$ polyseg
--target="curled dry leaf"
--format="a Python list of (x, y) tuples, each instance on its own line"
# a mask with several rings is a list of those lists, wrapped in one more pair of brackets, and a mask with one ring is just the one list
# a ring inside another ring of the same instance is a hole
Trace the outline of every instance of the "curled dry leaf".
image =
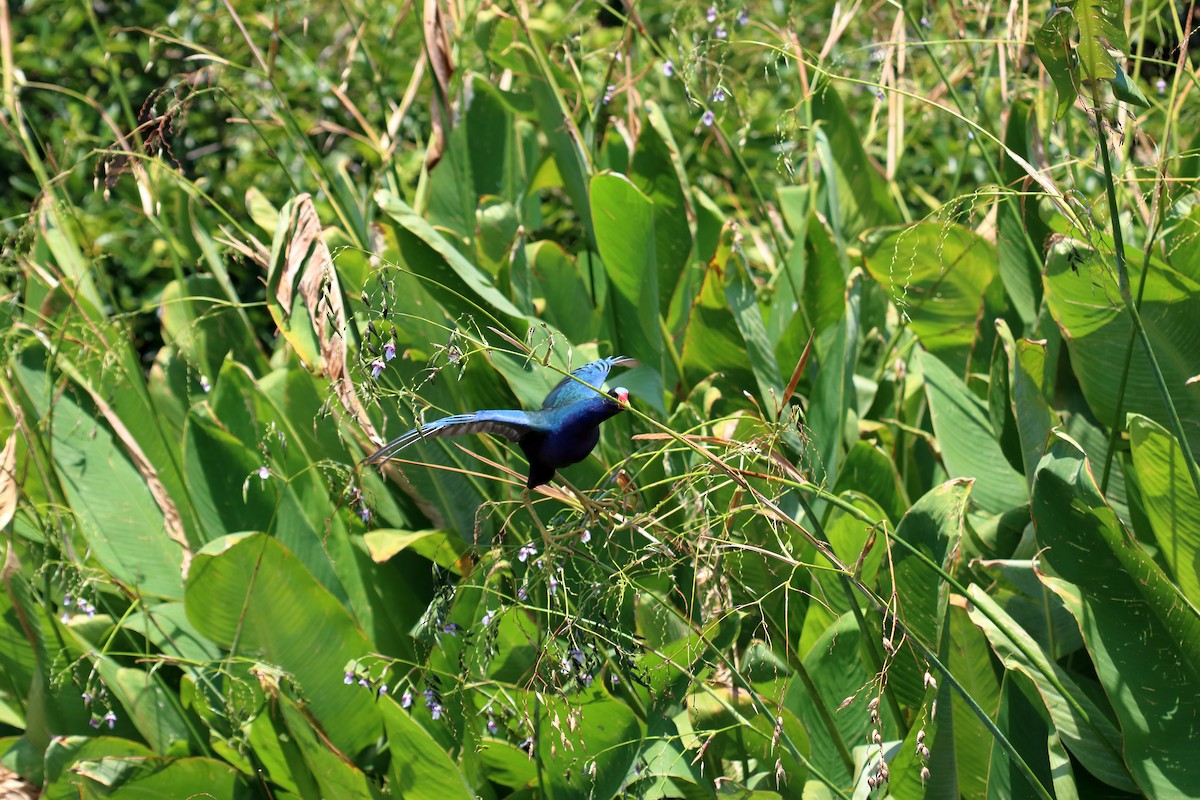
[[(268, 278), (268, 286), (276, 302), (271, 309), (284, 335), (311, 369), (328, 377), (342, 406), (358, 423), (371, 439), (378, 440), (378, 435), (357, 393), (349, 372), (346, 336), (346, 310), (331, 252), (326, 242), (311, 196), (307, 193), (298, 196), (284, 208), (291, 211), (284, 232), (286, 243), (276, 240)], [(297, 292), (307, 314), (307, 320), (292, 320)]]
[(425, 168), (432, 170), (440, 160), (444, 152), (450, 124), (447, 108), (450, 89), (450, 79), (453, 73), (450, 38), (447, 29), (447, 14), (439, 0), (425, 0), (423, 20), (426, 50), (435, 84), (431, 93), (431, 120), (433, 137), (426, 153)]
[(0, 454), (0, 530), (6, 528), (14, 516), (17, 502), (17, 487), (15, 474), (16, 458), (16, 433), (14, 429)]

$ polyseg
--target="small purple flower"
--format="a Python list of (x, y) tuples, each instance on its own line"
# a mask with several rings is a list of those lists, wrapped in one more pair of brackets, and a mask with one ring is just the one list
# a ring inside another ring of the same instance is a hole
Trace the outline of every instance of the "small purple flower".
[(117, 717), (113, 711), (109, 710), (104, 716), (102, 721), (107, 722), (108, 726), (110, 730), (114, 728)]
[(707, 11), (706, 18), (710, 24), (716, 21), (717, 17), (717, 10), (715, 5), (709, 7)]
[(930, 23), (927, 17), (922, 16), (919, 21), (921, 26), (927, 29), (931, 27)]
[(551, 576), (548, 581), (548, 591), (551, 596), (555, 595), (559, 586), (559, 582), (557, 578), (553, 576)]
[(93, 696), (87, 692), (83, 692), (81, 695), (85, 706), (89, 705), (93, 699)]
[(395, 358), (396, 354), (396, 345), (394, 341), (389, 341), (383, 345), (383, 353), (385, 362), (389, 362)]
[(411, 707), (413, 701), (413, 697), (410, 690), (406, 689), (401, 698), (401, 707), (407, 709)]
[(1158, 94), (1161, 95), (1165, 93), (1167, 86), (1167, 82), (1161, 76), (1155, 81), (1155, 86)]
[(358, 685), (364, 688), (370, 688), (369, 683), (365, 678), (360, 678), (358, 681)]
[(74, 601), (72, 596), (69, 594), (64, 596), (64, 599), (62, 604), (64, 608), (68, 608), (72, 605)]
[(726, 97), (726, 91), (721, 87), (717, 87), (712, 94), (712, 98), (713, 102), (723, 102)]
[(462, 628), (457, 623), (451, 622), (443, 625), (442, 632), (451, 636), (456, 636), (458, 631)]
[(525, 562), (537, 553), (536, 546), (532, 544), (523, 545), (518, 552), (518, 560), (521, 562)]
[(885, 98), (885, 92), (880, 88), (876, 88), (874, 92), (877, 100), (882, 102)]
[(270, 476), (270, 470), (268, 466), (264, 465), (258, 469), (257, 473), (261, 480), (267, 480)]
[(715, 113), (711, 110), (706, 110), (701, 118), (701, 123), (707, 127), (711, 127), (715, 120)]
[(377, 359), (370, 363), (371, 374), (373, 379), (377, 379), (386, 366), (384, 362)]
[(90, 719), (89, 720), (89, 725), (94, 728), (98, 728), (99, 726), (99, 722), (94, 717)]
[(973, 141), (975, 139), (975, 135), (973, 131), (969, 129), (967, 133), (968, 139)]
[(481, 621), (482, 627), (488, 627), (491, 623), (495, 616), (495, 612), (489, 609), (483, 616)]
[(201, 375), (199, 381), (201, 389), (206, 393), (209, 393), (211, 390), (211, 384), (206, 376)]
[(615, 672), (610, 674), (610, 682), (612, 686), (618, 685), (620, 681), (619, 677)]
[(487, 724), (487, 729), (490, 734), (494, 735), (497, 733), (498, 727), (493, 717), (488, 716)]
[(364, 504), (359, 506), (357, 513), (363, 523), (369, 523), (371, 516), (371, 509)]
[(585, 673), (581, 679), (585, 688), (590, 687), (594, 680), (594, 676), (589, 673)]
[(354, 676), (352, 672), (348, 671), (344, 673), (344, 685), (351, 685), (355, 682), (354, 680)]
[(70, 616), (68, 612), (64, 611), (60, 618), (60, 623), (67, 624), (70, 620)]
[(739, 13), (736, 20), (739, 26), (743, 26), (747, 24), (749, 20), (749, 15), (747, 10), (744, 7)]
[(95, 616), (96, 609), (93, 605), (89, 603), (85, 610), (89, 618), (91, 618)]
[(616, 88), (614, 84), (609, 84), (607, 87), (602, 99), (602, 104), (606, 105), (610, 103), (615, 92)]
[(581, 541), (583, 544), (587, 544), (591, 541), (592, 537), (591, 531), (588, 529), (584, 529), (581, 534)]
[(716, 26), (714, 33), (715, 38), (723, 40), (727, 38), (727, 32), (725, 26), (720, 24)]
[(423, 695), (427, 706), (431, 706), (434, 702), (435, 695), (433, 689), (427, 689), (423, 691)]
[(435, 703), (429, 707), (431, 718), (434, 720), (438, 720), (442, 713), (443, 709), (441, 705), (437, 703)]
[(527, 598), (527, 588), (523, 586), (518, 589), (517, 596), (517, 600), (524, 602)]
[(386, 683), (382, 683), (379, 687), (377, 692), (379, 696), (383, 696), (383, 695), (387, 694), (388, 689), (388, 685)]
[(674, 76), (675, 70), (673, 63), (670, 59), (663, 64), (662, 69), (663, 75), (669, 78)]

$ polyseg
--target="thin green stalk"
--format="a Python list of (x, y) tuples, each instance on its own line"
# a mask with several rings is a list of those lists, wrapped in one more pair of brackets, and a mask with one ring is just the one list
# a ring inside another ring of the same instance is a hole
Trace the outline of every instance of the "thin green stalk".
[[(1145, 328), (1137, 305), (1132, 298), (1119, 215), (1107, 138), (1104, 134), (1104, 120), (1095, 86), (1093, 92), (1094, 116), (1098, 135), (1111, 222), (1119, 290), (1123, 301), (1130, 315), (1133, 330), (1142, 344), (1156, 386), (1166, 409), (1171, 430), (1178, 442), (1196, 493), (1200, 496), (1200, 472), (1169, 390)], [(1126, 381), (1127, 370), (1121, 381)]]

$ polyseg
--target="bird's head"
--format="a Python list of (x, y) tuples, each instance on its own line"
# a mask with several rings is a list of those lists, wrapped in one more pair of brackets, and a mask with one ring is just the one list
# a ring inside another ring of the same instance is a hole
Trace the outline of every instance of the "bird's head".
[(629, 401), (629, 393), (627, 389), (623, 387), (618, 387), (611, 389), (607, 394), (622, 406), (628, 405)]

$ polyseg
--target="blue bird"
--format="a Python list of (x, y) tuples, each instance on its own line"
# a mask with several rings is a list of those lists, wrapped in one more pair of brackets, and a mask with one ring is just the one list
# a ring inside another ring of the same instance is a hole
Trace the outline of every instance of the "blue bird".
[(518, 443), (529, 463), (527, 486), (530, 490), (553, 479), (557, 469), (575, 464), (585, 459), (599, 442), (599, 424), (623, 411), (629, 397), (628, 391), (621, 386), (604, 393), (592, 387), (600, 387), (613, 366), (638, 366), (635, 359), (617, 356), (597, 360), (576, 369), (553, 388), (538, 411), (504, 410), (483, 410), (448, 417), (425, 424), (394, 439), (367, 458), (366, 463), (381, 463), (416, 441), (431, 437), (446, 437), (467, 434), (493, 433)]

